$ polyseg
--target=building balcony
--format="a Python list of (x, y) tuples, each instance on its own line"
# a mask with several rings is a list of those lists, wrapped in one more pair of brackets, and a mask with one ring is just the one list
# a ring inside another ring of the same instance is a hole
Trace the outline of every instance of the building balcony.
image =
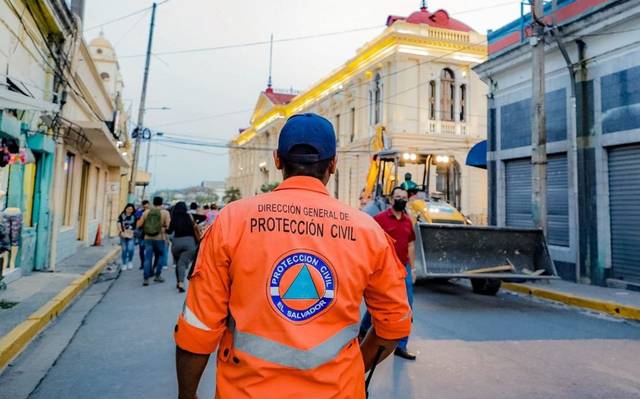
[(442, 136), (467, 136), (467, 126), (465, 122), (444, 121), (430, 120), (427, 123), (427, 134), (431, 135)]

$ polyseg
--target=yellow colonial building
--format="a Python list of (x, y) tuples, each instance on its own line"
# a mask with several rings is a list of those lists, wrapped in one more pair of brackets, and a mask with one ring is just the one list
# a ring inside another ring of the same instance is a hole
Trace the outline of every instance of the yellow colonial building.
[(281, 181), (281, 173), (274, 168), (270, 150), (277, 148), (278, 134), (287, 118), (296, 113), (315, 112), (331, 120), (337, 133), (339, 158), (338, 171), (327, 187), (337, 198), (353, 206), (357, 206), (373, 152), (372, 143), (377, 129), (384, 128), (385, 148), (406, 152), (426, 152), (447, 155), (451, 161), (444, 165), (436, 165), (431, 170), (432, 189), (443, 192), (446, 198), (476, 223), (485, 222), (487, 210), (486, 170), (465, 166), (466, 155), (473, 145), (486, 138), (486, 103), (487, 87), (471, 69), (485, 60), (487, 55), (486, 38), (463, 23), (453, 18), (444, 9), (431, 12), (425, 6), (407, 17), (389, 16), (384, 31), (356, 51), (356, 55), (308, 90), (296, 95), (276, 92), (270, 87), (260, 94), (248, 128), (241, 131), (231, 142), (228, 186), (240, 188), (243, 197), (261, 193), (261, 187)]

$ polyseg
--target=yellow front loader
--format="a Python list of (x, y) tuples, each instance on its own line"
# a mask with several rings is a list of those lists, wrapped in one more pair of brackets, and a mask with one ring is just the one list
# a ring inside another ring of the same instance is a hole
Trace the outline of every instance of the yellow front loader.
[[(448, 155), (425, 152), (403, 152), (381, 149), (373, 156), (363, 195), (369, 200), (362, 210), (372, 216), (387, 209), (389, 205), (388, 199), (393, 188), (400, 185), (399, 177), (407, 170), (422, 172), (415, 189), (411, 190), (407, 210), (415, 223), (416, 239), (416, 269), (418, 279), (441, 279), (470, 278), (474, 292), (487, 295), (495, 295), (498, 291), (502, 281), (516, 281), (558, 278), (542, 231), (537, 229), (519, 229), (489, 226), (475, 226), (457, 209), (446, 201), (446, 195), (429, 191), (432, 166), (452, 159)], [(372, 148), (383, 147), (383, 128), (379, 128)]]

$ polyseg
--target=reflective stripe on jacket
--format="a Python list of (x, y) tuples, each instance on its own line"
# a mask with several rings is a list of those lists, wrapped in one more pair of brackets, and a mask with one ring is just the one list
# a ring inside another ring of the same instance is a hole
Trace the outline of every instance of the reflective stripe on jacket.
[(203, 239), (183, 310), (176, 327), (175, 339), (179, 347), (194, 353), (208, 354), (218, 350), (216, 396), (223, 399), (266, 398), (364, 398), (364, 366), (356, 337), (360, 318), (360, 305), (364, 299), (371, 314), (376, 333), (382, 338), (393, 340), (409, 335), (411, 315), (404, 285), (404, 268), (395, 255), (391, 241), (372, 218), (333, 199), (319, 180), (308, 177), (294, 177), (286, 180), (274, 192), (231, 203), (223, 209)]

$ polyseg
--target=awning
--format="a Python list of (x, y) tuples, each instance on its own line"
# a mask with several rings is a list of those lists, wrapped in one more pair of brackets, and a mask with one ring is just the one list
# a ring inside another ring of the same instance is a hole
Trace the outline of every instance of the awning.
[(487, 168), (487, 141), (483, 140), (475, 144), (468, 153), (466, 160), (466, 165), (480, 168), (485, 169)]
[(106, 126), (105, 122), (75, 121), (73, 123), (81, 128), (84, 134), (91, 144), (90, 152), (110, 166), (130, 167), (129, 161), (120, 153), (115, 140)]
[(7, 109), (30, 110), (49, 112), (55, 112), (59, 110), (59, 104), (57, 104), (27, 96), (17, 92), (9, 90), (4, 87), (0, 87), (0, 109)]

